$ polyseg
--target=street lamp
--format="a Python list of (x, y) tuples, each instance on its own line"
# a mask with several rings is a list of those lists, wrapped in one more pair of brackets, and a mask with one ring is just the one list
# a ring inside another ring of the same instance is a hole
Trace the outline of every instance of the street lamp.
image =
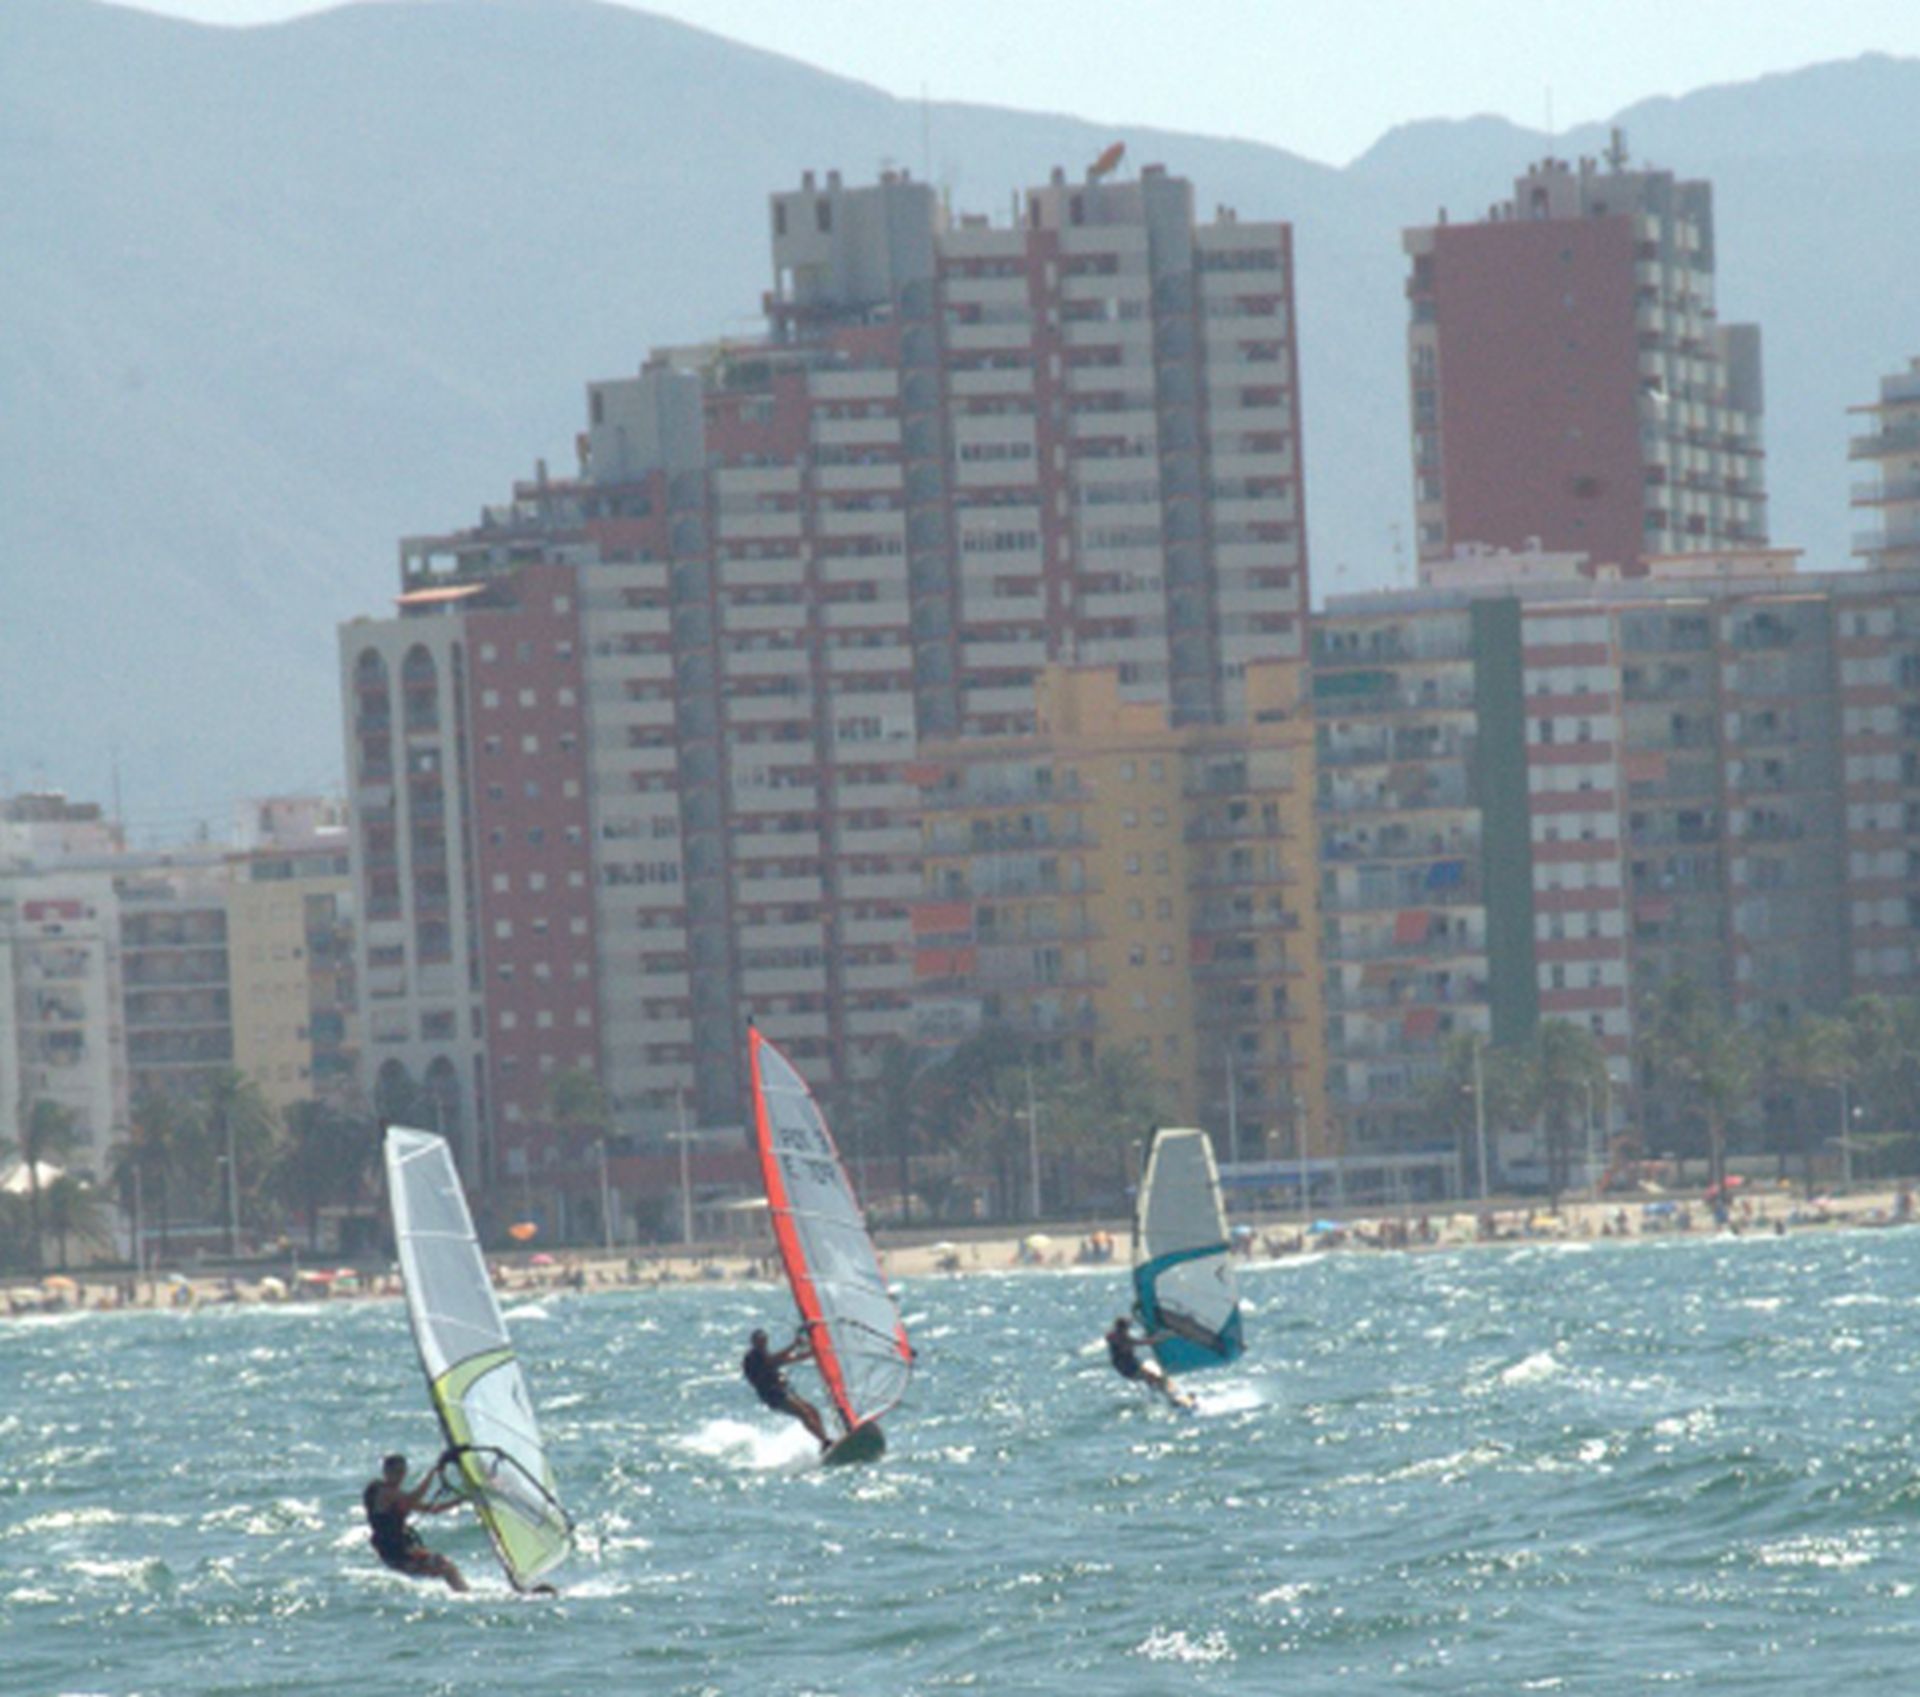
[(614, 1248), (614, 1234), (609, 1167), (608, 1143), (604, 1132), (599, 1144), (599, 1168), (604, 1249), (610, 1256)]
[(1489, 1190), (1482, 1053), (1483, 1043), (1481, 1035), (1475, 1031), (1472, 1044), (1472, 1088), (1474, 1104), (1479, 1188), (1480, 1201), (1484, 1207), (1489, 1197)]
[(683, 1089), (678, 1096), (679, 1129), (674, 1139), (679, 1145), (679, 1177), (681, 1201), (681, 1240), (684, 1247), (693, 1243), (693, 1213), (689, 1169), (689, 1144), (693, 1135), (687, 1124), (685, 1093)]
[(1028, 1128), (1028, 1143), (1031, 1217), (1036, 1221), (1041, 1219), (1041, 1168), (1038, 1135), (1038, 1116), (1032, 1067), (1029, 1062), (1026, 1069), (1026, 1083), (1027, 1105), (1025, 1112)]
[(1848, 1080), (1842, 1078), (1839, 1082), (1840, 1111), (1839, 1136), (1834, 1140), (1840, 1149), (1842, 1161), (1842, 1191), (1850, 1191), (1853, 1183), (1852, 1152), (1854, 1145), (1853, 1128), (1862, 1116), (1863, 1110), (1857, 1106), (1850, 1106), (1850, 1089)]

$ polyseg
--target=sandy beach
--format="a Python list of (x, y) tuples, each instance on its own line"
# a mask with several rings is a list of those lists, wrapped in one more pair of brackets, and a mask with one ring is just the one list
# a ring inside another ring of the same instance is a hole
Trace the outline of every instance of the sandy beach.
[[(1675, 1236), (1872, 1228), (1902, 1224), (1912, 1217), (1911, 1191), (1884, 1189), (1811, 1199), (1757, 1186), (1738, 1194), (1725, 1227), (1698, 1194), (1563, 1202), (1556, 1214), (1540, 1202), (1506, 1201), (1485, 1212), (1415, 1208), (1310, 1220), (1252, 1215), (1235, 1219), (1235, 1248), (1253, 1261), (1309, 1254), (1425, 1252), (1549, 1240), (1667, 1241)], [(227, 1269), (189, 1266), (151, 1270), (137, 1282), (126, 1272), (81, 1270), (34, 1280), (14, 1277), (0, 1287), (0, 1317), (77, 1311), (391, 1298), (401, 1294), (397, 1270), (385, 1262), (316, 1263), (304, 1252), (296, 1259), (261, 1260)], [(1076, 1221), (1026, 1227), (934, 1227), (876, 1232), (883, 1267), (890, 1277), (959, 1276), (980, 1272), (1128, 1264), (1129, 1223)], [(489, 1257), (501, 1297), (522, 1300), (548, 1292), (646, 1288), (687, 1283), (778, 1282), (771, 1243), (604, 1250), (519, 1251)]]

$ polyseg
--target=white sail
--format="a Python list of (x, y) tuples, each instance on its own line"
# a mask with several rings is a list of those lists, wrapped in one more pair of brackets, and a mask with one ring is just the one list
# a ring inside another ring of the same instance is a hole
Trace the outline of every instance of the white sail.
[(398, 1251), (413, 1331), (433, 1402), (450, 1445), (459, 1448), (459, 1479), (491, 1536), (504, 1569), (517, 1588), (527, 1588), (562, 1561), (570, 1549), (572, 1525), (554, 1495), (554, 1483), (521, 1369), (507, 1334), (448, 1146), (440, 1136), (394, 1126), (386, 1133), (385, 1156)]
[(1210, 1141), (1202, 1130), (1165, 1128), (1156, 1133), (1140, 1192), (1135, 1227), (1134, 1276), (1137, 1307), (1159, 1360), (1171, 1371), (1185, 1371), (1233, 1360), (1244, 1349), (1236, 1280), (1231, 1259), (1227, 1222)]

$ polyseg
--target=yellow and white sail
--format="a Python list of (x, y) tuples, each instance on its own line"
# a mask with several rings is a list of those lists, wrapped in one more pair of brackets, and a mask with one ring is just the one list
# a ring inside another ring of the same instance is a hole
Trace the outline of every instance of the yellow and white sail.
[(572, 1524), (558, 1500), (523, 1374), (511, 1346), (448, 1145), (439, 1135), (395, 1126), (386, 1132), (385, 1157), (398, 1252), (412, 1327), (430, 1394), (449, 1444), (457, 1450), (457, 1485), (472, 1500), (512, 1584), (525, 1590), (563, 1561), (571, 1548)]

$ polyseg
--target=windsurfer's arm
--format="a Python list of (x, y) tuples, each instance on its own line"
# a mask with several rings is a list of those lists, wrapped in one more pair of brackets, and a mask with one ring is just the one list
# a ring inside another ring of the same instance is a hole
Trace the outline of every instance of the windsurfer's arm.
[(784, 1366), (796, 1362), (810, 1359), (813, 1353), (810, 1335), (803, 1327), (788, 1346), (772, 1358), (775, 1366)]

